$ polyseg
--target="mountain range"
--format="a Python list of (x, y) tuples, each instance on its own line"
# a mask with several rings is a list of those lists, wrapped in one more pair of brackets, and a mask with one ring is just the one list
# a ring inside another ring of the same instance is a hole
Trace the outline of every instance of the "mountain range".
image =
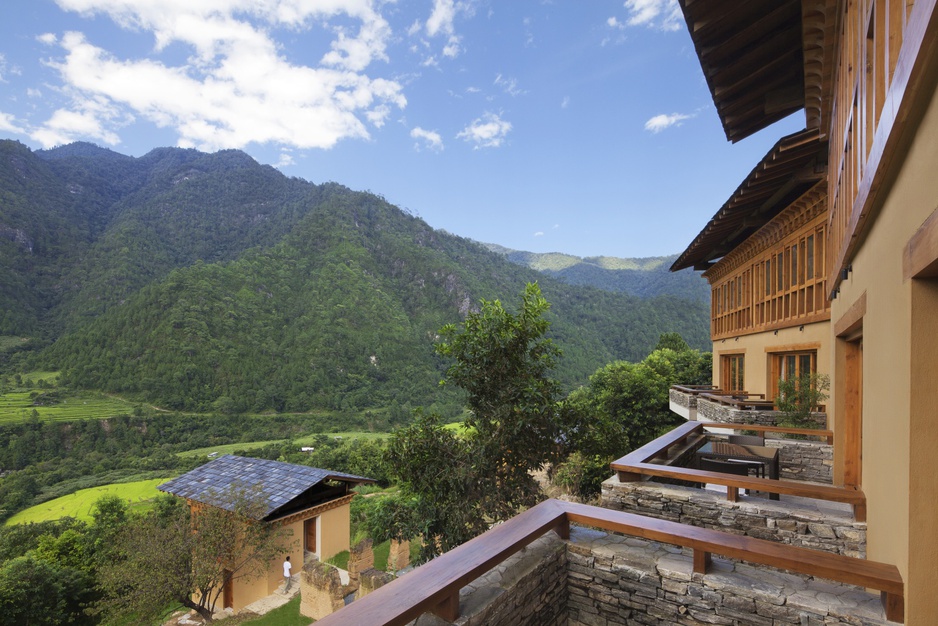
[[(235, 149), (210, 154), (180, 148), (158, 148), (137, 159), (84, 142), (36, 152), (17, 142), (0, 140), (0, 340), (0, 368), (8, 373), (31, 367), (61, 371), (61, 381), (72, 386), (123, 394), (171, 409), (222, 412), (304, 411), (317, 408), (350, 409), (453, 402), (455, 391), (437, 386), (446, 364), (433, 352), (437, 329), (460, 320), (483, 300), (500, 300), (513, 309), (526, 283), (538, 281), (551, 307), (552, 337), (565, 353), (556, 376), (569, 388), (583, 383), (599, 367), (616, 359), (643, 359), (663, 332), (679, 332), (693, 347), (708, 348), (708, 306), (699, 286), (684, 288), (680, 273), (671, 286), (664, 271), (635, 268), (603, 268), (592, 260), (562, 268), (531, 269), (532, 253), (496, 252), (470, 240), (439, 231), (374, 194), (354, 191), (336, 183), (317, 184), (287, 176)], [(594, 265), (607, 277), (656, 275), (629, 288), (613, 286), (611, 277), (599, 288), (585, 284)], [(526, 265), (517, 263), (517, 254), (528, 255)]]

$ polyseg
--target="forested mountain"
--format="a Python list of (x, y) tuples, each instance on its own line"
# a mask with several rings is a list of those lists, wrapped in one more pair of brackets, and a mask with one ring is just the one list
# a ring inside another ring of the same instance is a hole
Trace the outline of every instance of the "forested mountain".
[(708, 346), (708, 312), (703, 304), (667, 296), (644, 299), (594, 288), (567, 285), (514, 263), (474, 242), (439, 231), (372, 194), (352, 191), (336, 183), (315, 184), (286, 176), (236, 150), (210, 153), (162, 147), (136, 159), (84, 143), (35, 152), (16, 142), (0, 140), (0, 335), (31, 338), (17, 354), (0, 350), (0, 367), (59, 369), (66, 384), (124, 394), (174, 409), (229, 412), (431, 404), (447, 394), (437, 386), (444, 365), (432, 351), (439, 327), (457, 321), (482, 299), (498, 299), (515, 307), (525, 283), (538, 280), (551, 306), (552, 335), (565, 353), (558, 376), (568, 387), (580, 384), (597, 368), (615, 359), (641, 360), (665, 331), (680, 332), (694, 348)]
[(585, 258), (561, 253), (537, 253), (513, 250), (496, 244), (483, 244), (490, 249), (507, 257), (510, 261), (555, 277), (566, 283), (574, 285), (586, 285), (646, 298), (662, 295), (669, 295), (709, 303), (710, 289), (706, 281), (690, 268), (673, 273), (668, 270), (678, 255), (657, 257), (623, 258), (602, 256)]

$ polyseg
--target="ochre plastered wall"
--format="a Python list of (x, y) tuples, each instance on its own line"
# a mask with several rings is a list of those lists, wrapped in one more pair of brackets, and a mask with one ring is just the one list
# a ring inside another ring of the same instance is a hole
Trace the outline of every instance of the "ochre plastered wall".
[[(906, 625), (924, 626), (938, 623), (934, 594), (937, 569), (938, 535), (935, 530), (938, 502), (936, 458), (938, 451), (938, 433), (933, 406), (938, 385), (938, 353), (924, 353), (919, 342), (934, 341), (935, 327), (927, 337), (925, 329), (938, 319), (928, 308), (935, 295), (927, 289), (917, 292), (913, 309), (913, 281), (903, 277), (903, 252), (911, 236), (938, 207), (938, 99), (935, 95), (935, 70), (925, 82), (890, 173), (879, 190), (874, 207), (880, 207), (852, 261), (852, 269), (831, 309), (834, 328), (865, 295), (865, 312), (862, 317), (863, 356), (862, 433), (862, 488), (867, 497), (868, 558), (898, 565), (906, 584)], [(844, 393), (843, 377), (838, 370), (832, 395), (836, 398)], [(843, 423), (843, 410), (835, 410), (835, 431)], [(836, 348), (839, 371), (843, 349), (842, 341)], [(917, 348), (913, 372), (913, 344)]]
[[(234, 586), (234, 610), (236, 611), (262, 598), (277, 592), (283, 585), (283, 577), (282, 564), (286, 556), (290, 554), (293, 574), (299, 574), (304, 562), (303, 538), (304, 534), (304, 520), (300, 519), (283, 526), (287, 532), (282, 553), (272, 560), (266, 573), (251, 580), (236, 580)], [(317, 535), (318, 553), (320, 560), (324, 561), (349, 548), (350, 542), (350, 505), (344, 505), (324, 511), (318, 517)], [(298, 584), (298, 579), (294, 579), (294, 584)], [(223, 602), (220, 596), (219, 605)]]
[(813, 349), (817, 351), (817, 368), (820, 373), (829, 374), (831, 361), (830, 344), (830, 323), (825, 321), (812, 324), (808, 324), (759, 333), (715, 341), (713, 345), (713, 384), (723, 387), (720, 357), (727, 354), (745, 354), (745, 367), (744, 380), (747, 392), (759, 394), (768, 394), (771, 388), (770, 381), (771, 368), (769, 360), (769, 353), (797, 350)]
[(324, 511), (320, 516), (319, 525), (320, 530), (318, 539), (320, 560), (325, 561), (339, 553), (349, 549), (350, 543), (350, 506), (347, 504), (341, 507)]

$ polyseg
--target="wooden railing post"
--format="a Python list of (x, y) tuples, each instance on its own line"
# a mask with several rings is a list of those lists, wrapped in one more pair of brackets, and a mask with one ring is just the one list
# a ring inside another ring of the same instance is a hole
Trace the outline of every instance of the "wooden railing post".
[(882, 602), (887, 620), (899, 623), (904, 623), (904, 595), (891, 593), (884, 591), (881, 594)]
[(446, 595), (442, 599), (430, 612), (449, 622), (452, 622), (459, 618), (459, 589), (448, 590)]
[(712, 562), (712, 557), (710, 552), (696, 547), (693, 551), (693, 573), (706, 574)]
[(567, 540), (570, 538), (570, 523), (568, 518), (564, 515), (553, 529), (556, 534), (562, 539)]

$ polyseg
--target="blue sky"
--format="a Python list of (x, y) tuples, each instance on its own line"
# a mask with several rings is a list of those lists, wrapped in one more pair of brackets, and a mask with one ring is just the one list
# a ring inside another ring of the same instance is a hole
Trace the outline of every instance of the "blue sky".
[(137, 157), (158, 146), (192, 147), (208, 151), (236, 147), (292, 176), (372, 191), (438, 227), (461, 236), (523, 250), (592, 256), (647, 257), (681, 252), (776, 140), (805, 126), (801, 112), (735, 145), (726, 142), (676, 0), (119, 0), (4, 0), (0, 7), (0, 137), (16, 139), (37, 150), (82, 139)]

